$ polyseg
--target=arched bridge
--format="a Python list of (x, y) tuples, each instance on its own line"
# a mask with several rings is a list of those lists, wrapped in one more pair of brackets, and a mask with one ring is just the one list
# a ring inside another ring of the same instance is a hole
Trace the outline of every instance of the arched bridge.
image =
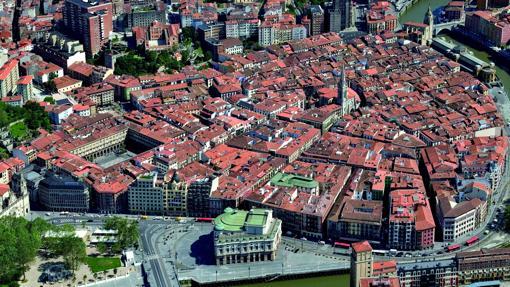
[(446, 30), (450, 31), (460, 25), (464, 25), (464, 21), (463, 20), (459, 20), (457, 21), (446, 22), (442, 23), (434, 24), (433, 31), (433, 36), (439, 35), (438, 34), (442, 31)]

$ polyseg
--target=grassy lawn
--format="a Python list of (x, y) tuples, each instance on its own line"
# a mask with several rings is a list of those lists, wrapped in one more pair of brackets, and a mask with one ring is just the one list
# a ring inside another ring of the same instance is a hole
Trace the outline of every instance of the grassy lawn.
[(90, 256), (86, 258), (86, 263), (90, 268), (93, 273), (95, 273), (116, 268), (121, 267), (121, 262), (119, 258), (115, 257), (90, 257)]
[(18, 122), (10, 127), (10, 132), (13, 137), (21, 139), (27, 136), (27, 132), (28, 132), (27, 128), (23, 122)]

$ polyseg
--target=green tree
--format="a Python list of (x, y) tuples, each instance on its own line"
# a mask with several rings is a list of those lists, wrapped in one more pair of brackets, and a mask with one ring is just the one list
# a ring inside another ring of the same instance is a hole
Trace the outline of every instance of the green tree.
[(73, 271), (77, 270), (81, 263), (84, 263), (86, 258), (86, 246), (84, 242), (81, 238), (76, 237), (74, 236), (64, 236), (59, 239), (60, 245), (59, 244), (61, 254), (64, 260), (65, 265), (71, 270)]
[(57, 89), (56, 85), (54, 81), (58, 76), (55, 72), (51, 72), (48, 77), (48, 81), (45, 84), (46, 89), (50, 92), (55, 92)]
[(0, 159), (6, 159), (10, 157), (10, 155), (8, 151), (5, 147), (1, 146), (0, 147)]
[(52, 234), (45, 237), (43, 242), (40, 248), (46, 249), (50, 255), (55, 256), (62, 256), (62, 246), (61, 237), (66, 236), (74, 236), (75, 227), (67, 224), (66, 225), (52, 226), (49, 230)]
[(104, 224), (105, 229), (117, 230), (118, 234), (117, 237), (117, 241), (112, 247), (112, 252), (119, 252), (127, 248), (137, 246), (139, 237), (139, 230), (137, 221), (131, 220), (124, 218), (115, 216), (107, 219)]
[(102, 242), (97, 244), (97, 251), (102, 254), (104, 254), (108, 252), (108, 246), (104, 243)]
[(0, 109), (0, 127), (5, 127), (10, 123), (8, 114), (7, 113), (4, 109)]
[(505, 223), (505, 228), (507, 232), (510, 232), (510, 205), (507, 205), (505, 209), (504, 215)]
[(44, 98), (43, 101), (51, 104), (55, 104), (55, 101), (53, 97), (49, 96), (48, 96)]
[(47, 113), (44, 108), (37, 103), (32, 101), (28, 101), (23, 108), (25, 111), (25, 123), (30, 130), (35, 130), (41, 127), (47, 130), (51, 130), (51, 124)]
[(26, 219), (19, 217), (5, 217), (0, 219), (0, 267), (0, 282), (6, 282), (17, 281), (28, 269), (28, 264), (34, 259), (41, 244), (41, 230), (39, 223), (29, 223)]

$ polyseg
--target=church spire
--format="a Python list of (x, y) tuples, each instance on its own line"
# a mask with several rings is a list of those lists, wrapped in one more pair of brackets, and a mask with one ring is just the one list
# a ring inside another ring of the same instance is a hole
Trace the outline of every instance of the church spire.
[(340, 78), (337, 84), (337, 90), (338, 88), (337, 95), (337, 103), (340, 105), (342, 105), (346, 98), (347, 90), (347, 86), (345, 72), (345, 66), (342, 66), (341, 72), (340, 74)]
[(342, 106), (342, 116), (349, 112), (345, 112), (349, 109), (348, 106), (348, 86), (346, 78), (345, 66), (342, 66), (342, 68), (339, 81), (338, 80), (337, 93), (337, 104)]
[(433, 38), (434, 34), (434, 18), (432, 10), (429, 1), (429, 5), (426, 17), (426, 21), (429, 27), (429, 32), (428, 39), (426, 40), (430, 40)]

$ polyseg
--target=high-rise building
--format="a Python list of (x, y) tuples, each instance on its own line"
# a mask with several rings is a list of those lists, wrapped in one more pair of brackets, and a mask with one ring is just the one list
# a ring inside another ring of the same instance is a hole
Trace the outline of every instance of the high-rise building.
[(334, 32), (340, 32), (344, 30), (353, 26), (353, 11), (352, 0), (334, 0), (332, 6), (328, 12), (329, 27), (329, 31)]
[(324, 12), (321, 6), (319, 5), (311, 5), (310, 8), (310, 35), (317, 35), (323, 33), (325, 29), (325, 17)]
[(368, 241), (364, 241), (358, 242), (352, 244), (351, 262), (351, 266), (350, 287), (356, 287), (360, 286), (360, 282), (362, 278), (368, 278), (372, 277), (373, 259), (372, 252), (372, 248)]
[(65, 26), (68, 32), (73, 36), (80, 39), (83, 43), (87, 53), (94, 55), (98, 53), (107, 42), (112, 31), (112, 3), (98, 2), (95, 0), (66, 0), (63, 10), (63, 18)]
[(113, 10), (113, 14), (114, 16), (118, 16), (124, 13), (124, 0), (112, 0)]

